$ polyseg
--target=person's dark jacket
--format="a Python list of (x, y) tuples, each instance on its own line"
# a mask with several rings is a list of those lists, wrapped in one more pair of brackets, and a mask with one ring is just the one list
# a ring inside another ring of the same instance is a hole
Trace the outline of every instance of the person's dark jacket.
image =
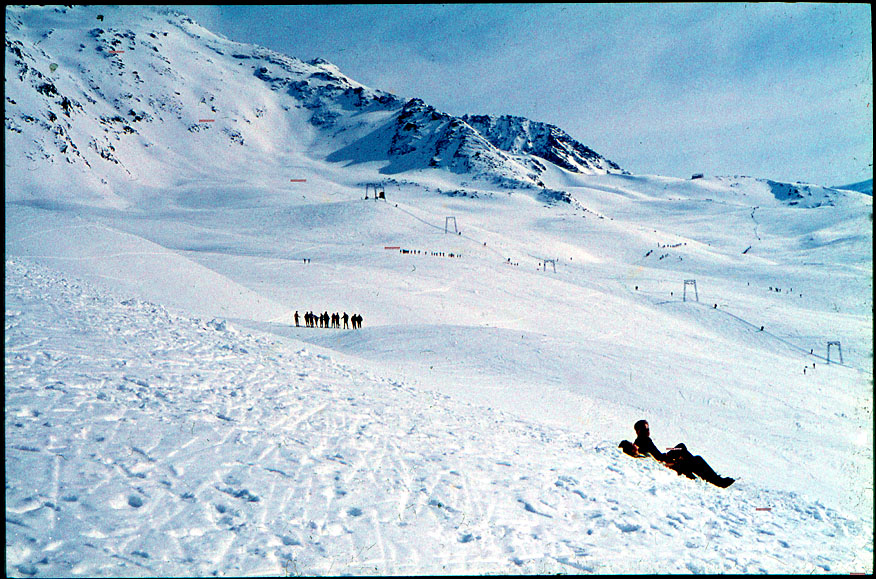
[(661, 462), (667, 462), (668, 458), (666, 454), (660, 452), (649, 436), (638, 436), (634, 443), (638, 448), (639, 455), (649, 455)]

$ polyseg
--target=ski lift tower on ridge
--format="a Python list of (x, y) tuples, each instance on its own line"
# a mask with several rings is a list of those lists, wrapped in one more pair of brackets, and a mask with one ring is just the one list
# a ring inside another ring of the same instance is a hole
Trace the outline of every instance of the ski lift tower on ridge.
[(374, 190), (374, 200), (385, 199), (385, 189), (383, 184), (371, 183), (367, 183), (365, 187), (365, 200), (369, 199), (368, 193), (371, 188), (375, 189)]
[(688, 286), (692, 286), (693, 288), (695, 298), (697, 302), (699, 301), (698, 296), (696, 280), (684, 280), (683, 297), (683, 301), (686, 301), (686, 297), (687, 291)]
[(841, 347), (841, 343), (838, 341), (827, 341), (827, 364), (831, 364), (830, 352), (831, 354), (831, 346), (836, 346), (839, 354), (839, 362), (842, 366), (843, 360)]

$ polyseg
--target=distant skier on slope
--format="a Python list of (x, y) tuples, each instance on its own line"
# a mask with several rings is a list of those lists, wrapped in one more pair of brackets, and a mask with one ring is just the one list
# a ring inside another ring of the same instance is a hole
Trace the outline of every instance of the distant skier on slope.
[(705, 461), (700, 455), (694, 456), (689, 452), (684, 444), (680, 443), (665, 453), (661, 453), (650, 437), (649, 425), (647, 421), (641, 420), (634, 425), (637, 437), (634, 443), (624, 440), (619, 445), (623, 452), (634, 457), (643, 457), (650, 456), (657, 460), (678, 473), (692, 479), (697, 476), (710, 483), (721, 488), (727, 488), (736, 481), (732, 478), (719, 476)]

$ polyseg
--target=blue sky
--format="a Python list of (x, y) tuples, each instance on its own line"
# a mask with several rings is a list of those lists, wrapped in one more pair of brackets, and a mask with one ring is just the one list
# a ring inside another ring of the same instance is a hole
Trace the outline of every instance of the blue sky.
[(871, 12), (869, 4), (688, 3), (680, 4), (517, 4), (224, 6), (188, 6), (180, 8), (206, 27), (233, 40), (258, 44), (301, 59), (324, 58), (361, 83), (408, 98), (418, 97), (448, 114), (511, 114), (554, 124), (632, 173), (687, 177), (696, 172), (717, 175), (745, 175), (836, 186), (872, 178), (873, 145)]

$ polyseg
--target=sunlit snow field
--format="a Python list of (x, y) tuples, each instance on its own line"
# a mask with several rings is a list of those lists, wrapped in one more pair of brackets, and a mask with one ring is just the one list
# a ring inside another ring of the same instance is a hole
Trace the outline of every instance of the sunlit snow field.
[[(745, 208), (706, 203), (696, 215), (662, 209), (667, 203), (655, 198), (635, 221), (601, 189), (610, 182), (651, 194), (664, 180), (594, 177), (600, 188), (572, 188), (579, 200), (596, 191), (588, 210), (538, 203), (525, 193), (451, 197), (409, 186), (390, 189), (387, 201), (363, 200), (351, 186), (346, 200), (310, 201), (307, 187), (275, 205), (171, 207), (140, 217), (112, 211), (53, 211), (7, 203), (6, 425), (8, 570), (25, 574), (272, 574), (524, 572), (851, 572), (871, 569), (872, 485), (870, 269), (849, 251), (800, 250), (800, 237), (773, 242), (770, 219), (760, 221), (761, 246)], [(655, 464), (628, 459), (614, 448), (640, 417), (649, 419), (656, 443), (670, 447), (681, 440), (737, 484), (726, 490), (683, 479)], [(365, 319), (362, 330), (295, 328), (295, 311), (359, 312)], [(841, 340), (843, 364), (826, 364), (826, 341)], [(850, 219), (870, 209), (860, 201), (839, 207)], [(454, 216), (461, 235), (445, 231), (446, 216)], [(785, 220), (801, 210), (773, 208)]]
[[(803, 183), (799, 202), (786, 195), (788, 186), (750, 177), (674, 178), (627, 174), (581, 175), (553, 167), (542, 176), (548, 188), (568, 192), (568, 202), (534, 187), (505, 188), (480, 177), (439, 170), (388, 172), (385, 163), (367, 157), (325, 161), (337, 143), (350, 142), (383, 112), (357, 114), (329, 140), (288, 98), (231, 73), (246, 64), (219, 40), (175, 31), (159, 46), (175, 67), (195, 55), (173, 78), (193, 80), (178, 99), (190, 111), (204, 110), (196, 85), (215, 90), (219, 121), (198, 132), (164, 120), (137, 125), (138, 135), (116, 143), (122, 164), (103, 181), (79, 164), (16, 154), (40, 135), (35, 124), (7, 133), (5, 216), (6, 573), (11, 576), (121, 576), (619, 573), (873, 573), (872, 197)], [(616, 449), (643, 417), (661, 448), (683, 443), (736, 483), (726, 490), (679, 476), (653, 461), (631, 459)], [(295, 327), (294, 312), (360, 313), (360, 330)], [(96, 58), (87, 67), (109, 102), (124, 92)], [(80, 32), (70, 28), (47, 38), (34, 67)], [(223, 126), (232, 117), (249, 119), (237, 125), (249, 146), (229, 145)], [(366, 183), (382, 182), (386, 200), (365, 199)], [(167, 80), (143, 66), (144, 92)], [(97, 119), (83, 119), (77, 131), (104, 131)], [(33, 95), (13, 93), (22, 110)]]

